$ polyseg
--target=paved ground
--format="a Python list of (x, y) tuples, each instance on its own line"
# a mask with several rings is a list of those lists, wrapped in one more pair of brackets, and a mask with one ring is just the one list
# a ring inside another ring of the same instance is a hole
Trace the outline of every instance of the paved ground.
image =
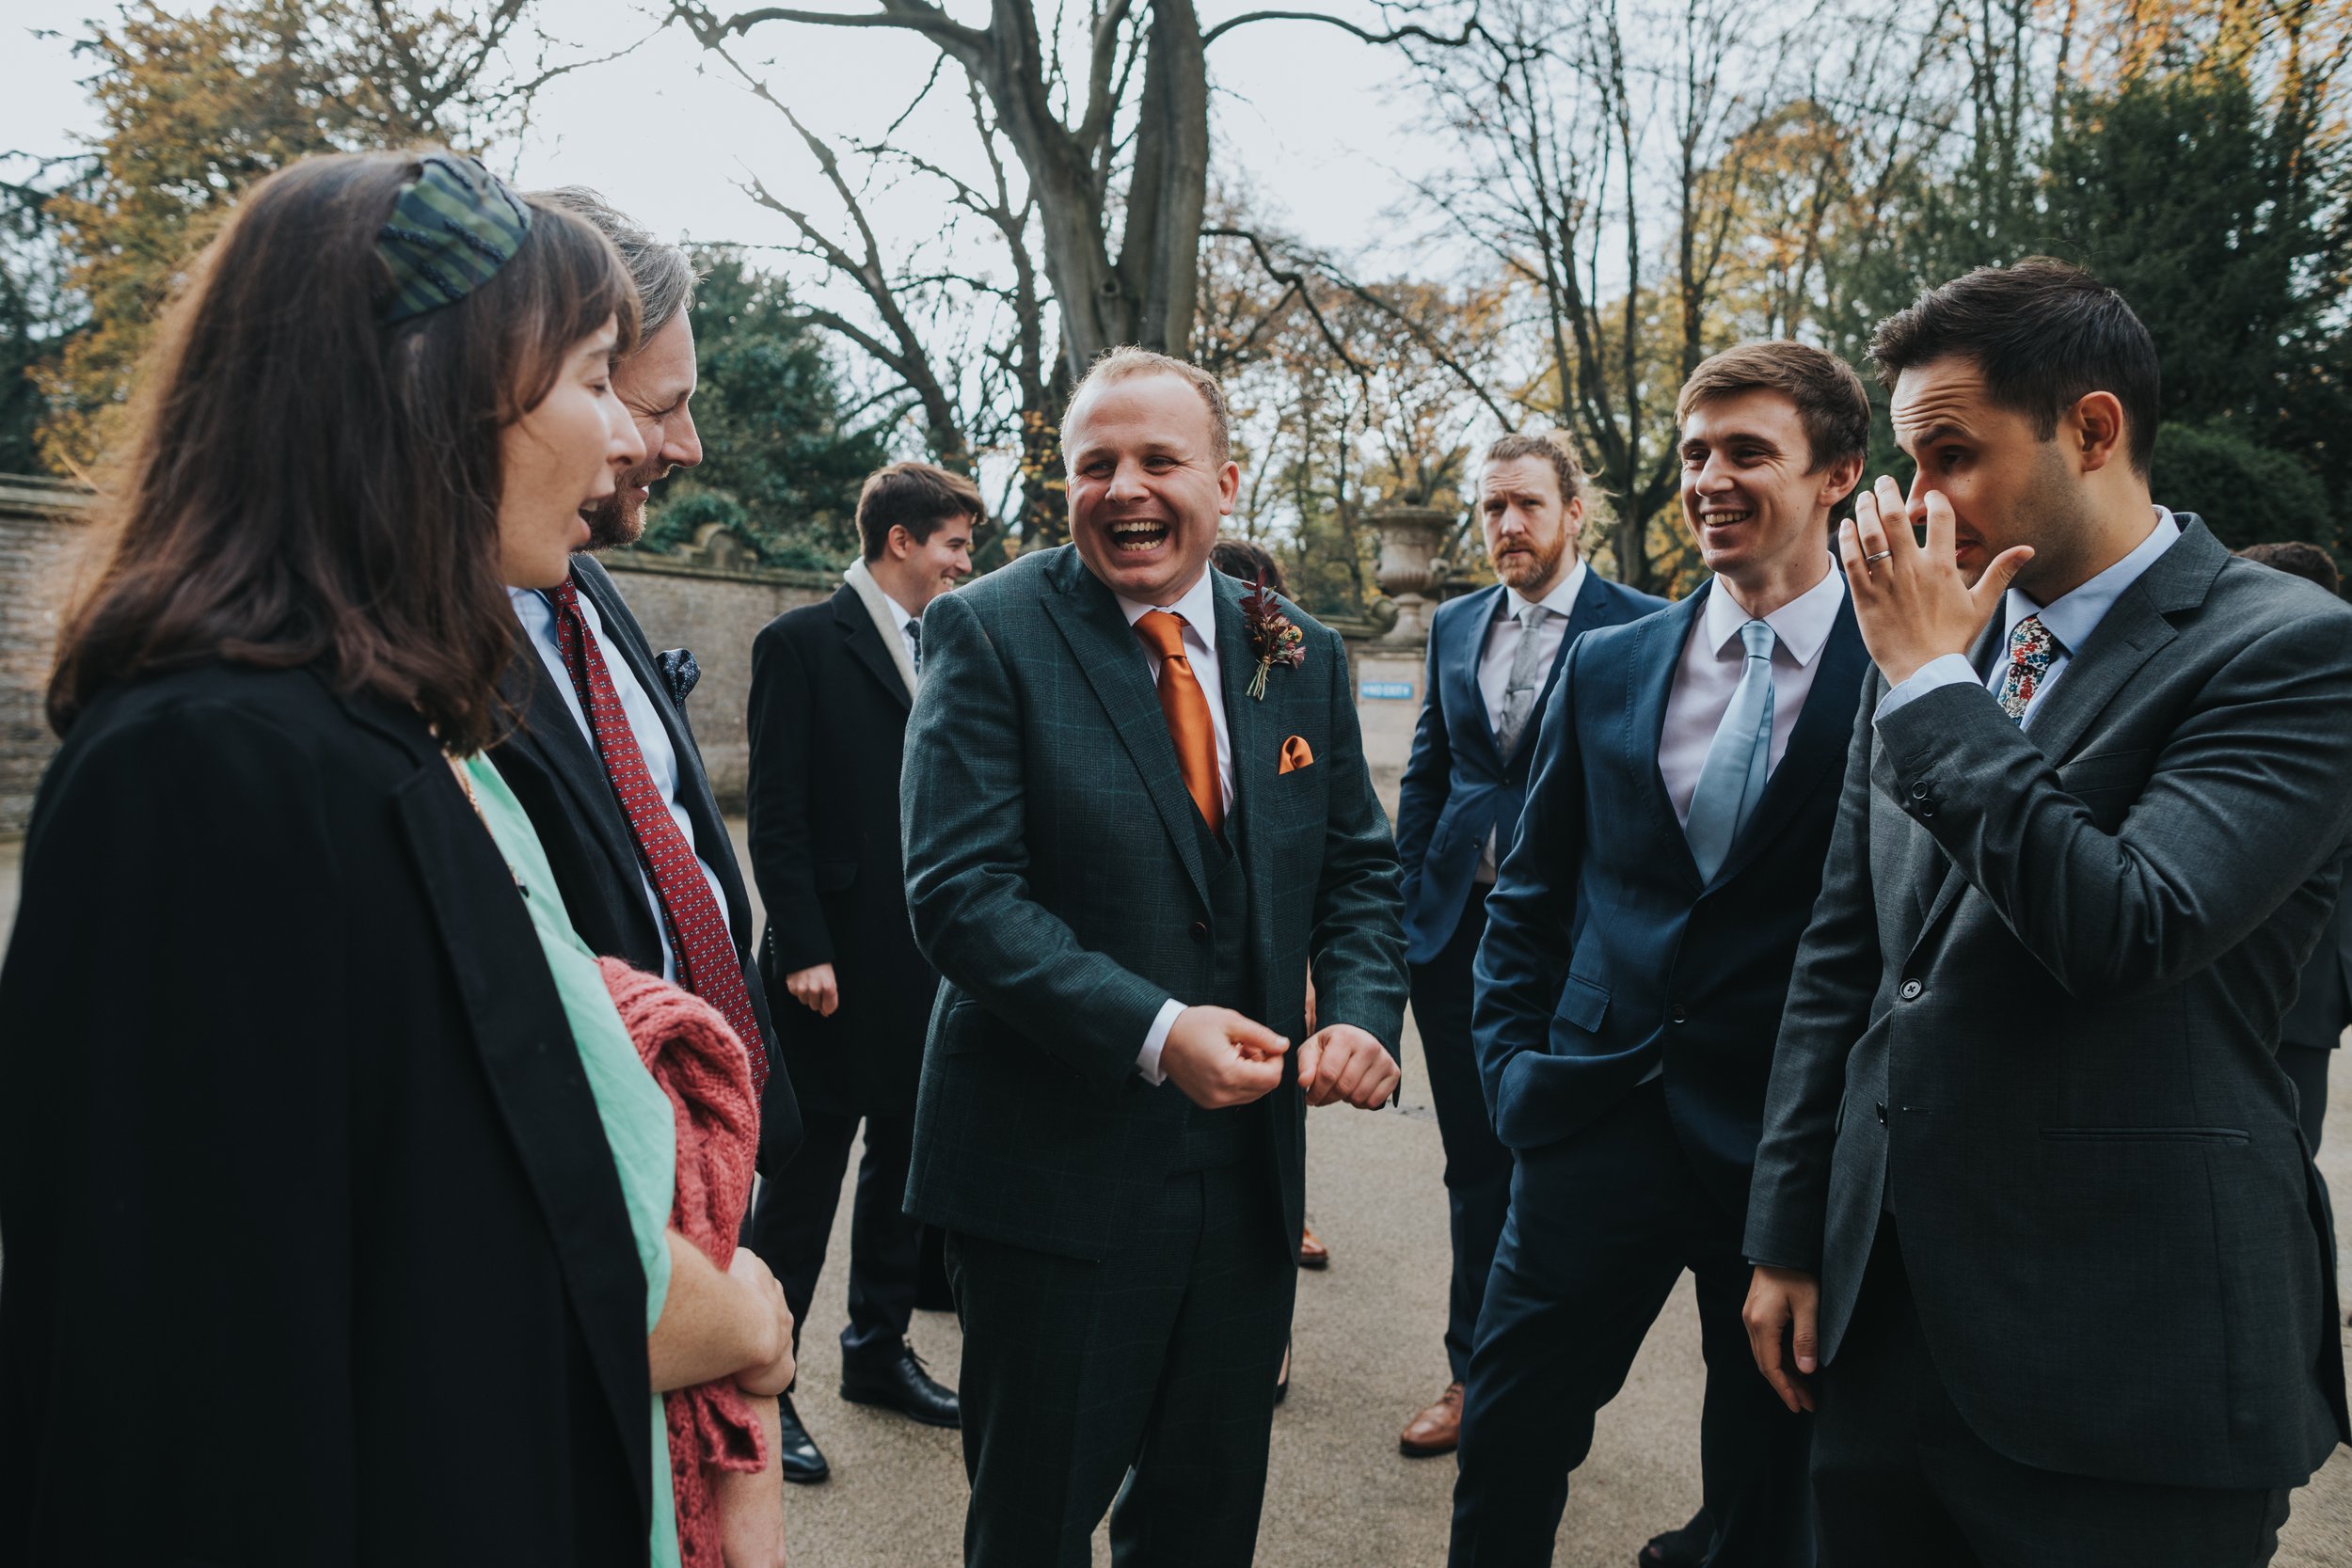
[[(1328, 1107), (1310, 1114), (1309, 1217), (1336, 1253), (1331, 1270), (1300, 1280), (1293, 1393), (1276, 1419), (1268, 1497), (1258, 1561), (1264, 1568), (1426, 1568), (1442, 1562), (1453, 1471), (1450, 1460), (1408, 1462), (1395, 1452), (1395, 1433), (1408, 1414), (1441, 1386), (1446, 1220), (1438, 1134), (1415, 1041), (1408, 1043), (1404, 1109), (1374, 1115)], [(834, 1463), (834, 1480), (787, 1496), (795, 1568), (949, 1568), (958, 1563), (964, 1483), (957, 1437), (844, 1403), (835, 1397), (843, 1290), (837, 1262), (829, 1269), (806, 1330), (800, 1410)], [(1650, 1336), (1623, 1393), (1601, 1416), (1594, 1454), (1575, 1481), (1558, 1542), (1561, 1568), (1622, 1568), (1643, 1539), (1687, 1517), (1698, 1498), (1696, 1424), (1703, 1381), (1687, 1285)], [(2283, 1568), (2342, 1568), (2352, 1561), (2352, 1450), (2343, 1449), (2297, 1497), (2278, 1560)], [(2336, 1193), (2352, 1196), (2352, 1056), (2333, 1083), (2330, 1143), (2321, 1162)], [(947, 1314), (919, 1314), (913, 1338), (938, 1375), (952, 1383), (958, 1360), (958, 1329)], [(0, 938), (14, 915), (18, 846), (0, 842)], [(847, 1201), (834, 1238), (834, 1258), (846, 1257)], [(2352, 1225), (2341, 1239), (2352, 1257)], [(1109, 1560), (1098, 1535), (1096, 1562)]]

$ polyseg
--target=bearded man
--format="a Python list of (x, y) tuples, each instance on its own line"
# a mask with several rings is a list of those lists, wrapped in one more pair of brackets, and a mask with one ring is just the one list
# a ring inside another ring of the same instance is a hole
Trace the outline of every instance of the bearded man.
[(1496, 1136), (1480, 1085), (1471, 1039), (1471, 963), (1486, 928), (1485, 902), (1517, 832), (1544, 699), (1574, 642), (1586, 631), (1640, 618), (1666, 603), (1592, 573), (1577, 549), (1586, 513), (1583, 471), (1562, 436), (1509, 434), (1486, 450), (1478, 479), (1485, 545), (1500, 583), (1440, 607), (1433, 622), (1420, 717), (1400, 790), (1396, 842), (1403, 870), (1412, 1002), (1441, 1136), (1451, 1224), (1451, 1282), (1444, 1344), (1451, 1380), (1442, 1394), (1404, 1427), (1398, 1445), (1406, 1457), (1438, 1456), (1456, 1449), (1472, 1337), (1509, 1201), (1512, 1156)]
[[(1110, 1506), (1114, 1558), (1123, 1565), (1246, 1568), (1254, 1555), (1278, 1369), (1289, 1323), (1303, 1212), (1303, 1116), (1309, 1103), (1388, 1104), (1406, 990), (1393, 847), (1366, 767), (1343, 642), (1292, 605), (1209, 570), (1210, 550), (1238, 489), (1224, 397), (1214, 376), (1164, 355), (1120, 348), (1097, 360), (1072, 395), (1063, 427), (1072, 546), (1032, 553), (929, 607), (923, 621), (924, 675), (907, 730), (901, 797), (908, 900), (918, 945), (942, 975), (918, 1092), (908, 1211), (946, 1231), (946, 1259), (964, 1335), (960, 1394), (970, 1498), (963, 1539), (968, 1568), (1086, 1568), (1093, 1527)], [(1311, 964), (1322, 1026), (1305, 1028)]]
[(690, 407), (696, 383), (696, 353), (690, 314), (695, 274), (690, 259), (584, 189), (539, 193), (592, 223), (617, 247), (641, 294), (640, 347), (612, 367), (613, 389), (635, 421), (647, 456), (621, 478), (616, 494), (586, 513), (591, 536), (564, 585), (551, 592), (509, 589), (524, 636), (503, 689), (522, 722), (493, 754), (540, 835), (574, 927), (592, 949), (669, 979), (716, 1006), (746, 1044), (762, 1094), (761, 1167), (776, 1170), (801, 1141), (801, 1114), (787, 1074), (778, 1068), (767, 1000), (752, 952), (752, 921), (742, 876), (686, 716), (685, 703), (699, 673), (686, 649), (655, 652), (611, 577), (593, 553), (637, 540), (651, 486), (676, 468), (697, 466), (703, 453)]

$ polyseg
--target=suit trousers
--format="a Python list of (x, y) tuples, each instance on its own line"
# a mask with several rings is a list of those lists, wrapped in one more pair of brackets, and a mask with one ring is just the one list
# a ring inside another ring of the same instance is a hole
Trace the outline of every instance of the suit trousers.
[(1597, 1413), (1618, 1393), (1649, 1329), (1686, 1267), (1695, 1275), (1702, 1351), (1708, 1372), (1699, 1431), (1705, 1506), (1717, 1528), (1712, 1562), (1742, 1568), (1810, 1568), (1813, 1547), (1806, 1478), (1810, 1418), (1788, 1412), (1756, 1370), (1740, 1317), (1751, 1272), (1740, 1252), (1742, 1216), (1726, 1212), (1702, 1183), (1671, 1126), (1661, 1082), (1650, 1081), (1568, 1139), (1518, 1153), (1508, 1214), (1482, 1312), (1466, 1390), (1449, 1563), (1454, 1568), (1512, 1568), (1550, 1563), (1571, 1472), (1589, 1453)]
[[(877, 1116), (865, 1117), (865, 1148), (857, 1173), (850, 1228), (847, 1323), (840, 1335), (845, 1363), (862, 1355), (891, 1356), (906, 1337), (916, 1297), (922, 1225), (902, 1212), (912, 1149), (912, 1117)], [(849, 1162), (861, 1121), (858, 1117), (805, 1109), (802, 1147), (781, 1170), (765, 1177), (746, 1243), (773, 1271), (793, 1314), (796, 1349), (823, 1266)]]
[(1977, 1436), (1953, 1404), (1926, 1344), (1896, 1236), (1896, 1219), (1883, 1215), (1851, 1323), (1835, 1359), (1820, 1375), (1813, 1471), (1822, 1568), (1880, 1568), (1899, 1562), (1924, 1568), (2256, 1568), (2270, 1561), (2288, 1512), (2288, 1492), (2189, 1488), (2124, 1482), (2032, 1468), (1997, 1452)]
[(1289, 1329), (1296, 1272), (1280, 1236), (1261, 1159), (1170, 1176), (1119, 1252), (1099, 1261), (1080, 1260), (950, 1230), (946, 1252), (964, 1334), (961, 1384), (965, 1465), (972, 1488), (964, 1531), (965, 1568), (1087, 1568), (1093, 1528), (1110, 1509), (1112, 1560), (1121, 1568), (1247, 1568), (1254, 1554), (1265, 1478), (1276, 1376)]
[(1429, 963), (1410, 966), (1411, 998), (1445, 1157), (1443, 1179), (1450, 1211), (1451, 1273), (1445, 1346), (1452, 1380), (1466, 1380), (1480, 1307), (1510, 1201), (1513, 1158), (1496, 1135), (1478, 1069), (1471, 1028), (1474, 958), (1486, 927), (1485, 901), (1488, 886), (1476, 887), (1449, 942)]

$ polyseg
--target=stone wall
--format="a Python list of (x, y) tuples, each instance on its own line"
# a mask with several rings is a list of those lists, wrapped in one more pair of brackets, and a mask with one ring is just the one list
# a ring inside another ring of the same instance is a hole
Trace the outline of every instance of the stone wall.
[(708, 550), (692, 550), (676, 557), (621, 551), (602, 557), (655, 650), (689, 647), (701, 669), (701, 677), (686, 707), (716, 796), (726, 810), (739, 810), (745, 798), (748, 764), (747, 713), (753, 641), (767, 622), (788, 610), (827, 598), (841, 585), (837, 574), (762, 571), (723, 556), (712, 562)]
[(93, 535), (87, 490), (47, 479), (0, 474), (0, 836), (23, 832), (37, 787), (56, 743), (45, 718), (45, 699), (60, 617), (78, 579)]
[[(751, 565), (722, 534), (670, 555), (618, 551), (603, 558), (655, 649), (691, 647), (703, 673), (687, 707), (716, 793), (728, 809), (739, 809), (747, 785), (748, 748), (746, 726), (752, 642), (762, 626), (783, 611), (827, 598), (840, 584), (836, 574), (766, 570)], [(0, 474), (0, 836), (22, 833), (41, 772), (56, 749), (42, 708), (59, 617), (86, 563), (94, 533), (87, 492), (56, 481)], [(1379, 796), (1391, 814), (1418, 709), (1422, 677), (1422, 650), (1381, 643), (1370, 626), (1335, 625), (1347, 639), (1368, 756)]]

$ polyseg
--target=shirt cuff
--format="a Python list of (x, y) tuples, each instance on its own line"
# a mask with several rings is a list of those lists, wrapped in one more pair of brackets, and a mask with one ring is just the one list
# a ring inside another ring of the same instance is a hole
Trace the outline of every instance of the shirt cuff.
[(1155, 1085), (1166, 1080), (1160, 1066), (1160, 1060), (1167, 1037), (1175, 1021), (1185, 1009), (1185, 1005), (1171, 997), (1164, 1004), (1148, 1032), (1136, 1060), (1136, 1070), (1147, 1083)]
[(1931, 691), (1947, 686), (1978, 682), (1977, 672), (1964, 655), (1948, 654), (1931, 660), (1915, 671), (1913, 675), (1888, 691), (1873, 712), (1873, 724), (1879, 722), (1907, 704)]

